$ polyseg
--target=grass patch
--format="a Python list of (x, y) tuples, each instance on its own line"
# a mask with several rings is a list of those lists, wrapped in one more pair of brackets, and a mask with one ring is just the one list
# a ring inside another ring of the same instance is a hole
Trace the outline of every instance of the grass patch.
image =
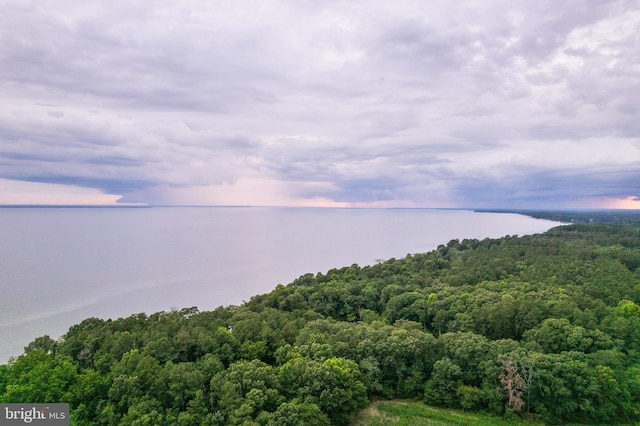
[(360, 413), (353, 426), (422, 426), (426, 425), (431, 426), (475, 425), (482, 426), (531, 426), (535, 423), (520, 420), (509, 421), (499, 417), (482, 413), (471, 413), (458, 410), (430, 407), (421, 402), (411, 401), (377, 401)]
[[(462, 426), (466, 425), (489, 426), (539, 426), (544, 424), (520, 419), (505, 419), (501, 417), (484, 413), (472, 412), (467, 412), (460, 410), (431, 407), (419, 401), (395, 400), (391, 401), (375, 401), (358, 415), (352, 426), (432, 426)], [(571, 423), (563, 426), (582, 426)]]

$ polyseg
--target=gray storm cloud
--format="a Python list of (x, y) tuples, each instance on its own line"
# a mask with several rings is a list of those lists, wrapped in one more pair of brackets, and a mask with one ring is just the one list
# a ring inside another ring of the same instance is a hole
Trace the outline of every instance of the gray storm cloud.
[(637, 36), (640, 25), (640, 4), (627, 1), (530, 2), (526, 1), (450, 2), (319, 2), (119, 1), (99, 2), (67, 1), (27, 3), (19, 0), (0, 0), (3, 11), (0, 21), (0, 180), (86, 187), (121, 196), (123, 202), (205, 204), (209, 203), (302, 204), (311, 199), (328, 204), (479, 207), (560, 207), (640, 196), (640, 53)]

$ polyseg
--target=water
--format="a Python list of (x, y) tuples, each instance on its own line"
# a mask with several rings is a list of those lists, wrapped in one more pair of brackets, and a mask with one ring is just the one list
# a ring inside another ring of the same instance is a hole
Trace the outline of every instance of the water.
[(315, 273), (356, 263), (363, 266), (382, 259), (429, 251), (452, 239), (496, 237), (544, 232), (558, 223), (513, 214), (481, 213), (458, 210), (396, 209), (224, 208), (156, 208), (0, 208), (0, 363), (22, 353), (23, 347), (35, 338), (47, 334), (56, 339), (71, 326), (89, 317), (118, 318), (141, 312), (151, 313), (176, 308), (196, 306), (201, 310), (211, 310), (221, 305), (240, 304), (254, 295), (269, 292), (279, 283), (286, 284), (305, 273)]

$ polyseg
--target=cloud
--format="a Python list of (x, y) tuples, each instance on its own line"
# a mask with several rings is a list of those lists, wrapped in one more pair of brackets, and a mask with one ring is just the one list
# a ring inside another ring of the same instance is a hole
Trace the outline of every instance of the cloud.
[(529, 2), (494, 0), (488, 2), (402, 1), (396, 3), (327, 1), (322, 3), (261, 1), (234, 3), (196, 0), (143, 2), (62, 0), (53, 4), (5, 0), (0, 27), (0, 179), (79, 186), (122, 196), (121, 202), (202, 204), (206, 203), (436, 206), (557, 206), (610, 198), (623, 200), (640, 194), (636, 170), (640, 170), (639, 52), (637, 46), (640, 6), (625, 1)]
[(95, 189), (59, 184), (36, 183), (32, 182), (15, 181), (4, 179), (0, 179), (0, 198), (3, 204), (12, 205), (32, 205), (37, 200), (35, 204), (58, 205), (108, 205), (116, 203), (120, 199), (120, 195), (106, 194)]

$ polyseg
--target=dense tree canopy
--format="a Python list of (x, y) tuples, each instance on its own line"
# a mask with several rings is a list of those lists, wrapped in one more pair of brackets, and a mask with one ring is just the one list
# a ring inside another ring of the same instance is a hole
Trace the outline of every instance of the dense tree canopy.
[(308, 274), (240, 306), (229, 306), (203, 313), (194, 308), (109, 320), (90, 318), (73, 327), (58, 341), (42, 336), (25, 348), (25, 353), (0, 368), (0, 402), (70, 402), (74, 425), (189, 425), (206, 424), (311, 425), (348, 424), (372, 397), (422, 398), (429, 404), (536, 418), (551, 424), (568, 421), (617, 423), (640, 421), (640, 231), (632, 226), (593, 224), (561, 226), (540, 235), (496, 239), (451, 241), (433, 251), (362, 267), (355, 265), (318, 274)]

